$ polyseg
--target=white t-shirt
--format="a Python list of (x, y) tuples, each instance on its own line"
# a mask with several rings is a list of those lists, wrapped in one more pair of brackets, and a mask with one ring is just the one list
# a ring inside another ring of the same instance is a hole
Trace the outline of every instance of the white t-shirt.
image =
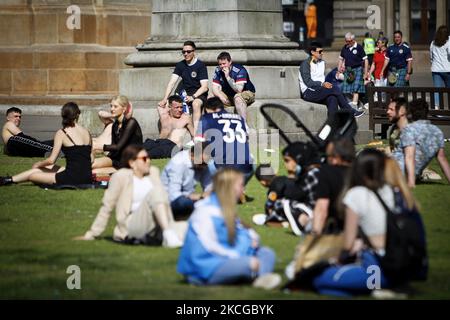
[(434, 45), (434, 41), (431, 43), (430, 48), (431, 70), (433, 72), (450, 72), (450, 36), (447, 42), (443, 46), (439, 47)]
[(149, 176), (146, 176), (142, 178), (139, 178), (133, 175), (133, 195), (131, 208), (131, 212), (136, 212), (141, 204), (144, 200), (148, 193), (153, 189), (153, 185), (151, 181)]
[[(359, 217), (359, 224), (366, 235), (369, 236), (382, 235), (386, 233), (386, 212), (383, 206), (378, 199), (374, 192), (367, 188), (362, 186), (357, 186), (348, 190), (344, 197), (343, 202), (346, 206), (353, 210)], [(385, 185), (377, 191), (378, 193), (390, 209), (393, 210), (395, 206), (394, 195), (392, 188), (389, 185)]]

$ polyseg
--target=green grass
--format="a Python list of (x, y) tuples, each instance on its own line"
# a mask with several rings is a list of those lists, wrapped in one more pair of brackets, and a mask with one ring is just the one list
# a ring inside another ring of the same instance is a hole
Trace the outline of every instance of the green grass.
[[(111, 242), (112, 230), (115, 223), (113, 216), (100, 241), (72, 241), (72, 237), (83, 234), (90, 226), (101, 204), (103, 190), (69, 191), (45, 190), (29, 184), (23, 184), (0, 188), (0, 299), (231, 299), (313, 299), (324, 298), (309, 292), (295, 292), (288, 294), (278, 291), (267, 291), (255, 289), (250, 286), (230, 286), (196, 287), (184, 283), (182, 277), (176, 273), (178, 250), (170, 250), (159, 247), (127, 246)], [(430, 262), (429, 280), (424, 283), (413, 283), (417, 293), (413, 298), (426, 299), (450, 299), (450, 187), (445, 181), (418, 185), (414, 192), (421, 204), (423, 216), (427, 231)], [(284, 267), (292, 258), (298, 239), (285, 229), (255, 226), (261, 236), (263, 244), (273, 248), (277, 254), (276, 272), (284, 275)], [(253, 177), (246, 190), (255, 200), (239, 207), (239, 212), (244, 221), (251, 223), (252, 214), (262, 212), (266, 192)], [(37, 159), (11, 158), (1, 154), (0, 159), (0, 175), (15, 173), (29, 168)], [(66, 270), (69, 265), (78, 265), (81, 269), (81, 290), (68, 290), (66, 286), (67, 277)], [(157, 160), (152, 163), (161, 169), (167, 161)], [(434, 160), (431, 167), (441, 173), (439, 167)], [(446, 153), (450, 156), (450, 145), (446, 144)]]

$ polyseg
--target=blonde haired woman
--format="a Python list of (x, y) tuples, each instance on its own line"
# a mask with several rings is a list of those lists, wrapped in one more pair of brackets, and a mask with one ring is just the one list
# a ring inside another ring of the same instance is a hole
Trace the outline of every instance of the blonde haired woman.
[(269, 289), (276, 287), (281, 281), (281, 276), (272, 273), (275, 263), (275, 254), (271, 249), (259, 246), (259, 237), (254, 231), (244, 227), (236, 216), (236, 205), (244, 189), (244, 179), (242, 174), (236, 170), (228, 168), (219, 171), (213, 178), (213, 192), (209, 197), (199, 202), (189, 220), (189, 224), (185, 242), (180, 254), (177, 267), (177, 271), (185, 276), (188, 282), (199, 285), (210, 285), (227, 284), (253, 281), (254, 286)]
[(397, 161), (392, 158), (386, 157), (385, 163), (384, 178), (387, 184), (394, 188), (398, 190), (402, 196), (406, 206), (410, 209), (417, 208), (418, 205), (410, 189), (407, 184), (406, 180), (399, 166)]
[(111, 144), (107, 144), (103, 145), (103, 151), (109, 152), (108, 156), (95, 159), (95, 161), (92, 167), (94, 173), (102, 173), (107, 174), (115, 172), (117, 169), (122, 168), (120, 162), (123, 150), (129, 145), (143, 145), (143, 138), (141, 129), (136, 119), (132, 117), (128, 117), (127, 114), (132, 109), (127, 96), (119, 95), (112, 98), (110, 105), (111, 114), (114, 118), (111, 130)]

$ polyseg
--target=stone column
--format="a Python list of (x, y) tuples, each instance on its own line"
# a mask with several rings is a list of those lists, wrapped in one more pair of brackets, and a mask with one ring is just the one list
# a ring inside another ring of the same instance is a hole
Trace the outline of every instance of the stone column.
[(400, 0), (400, 30), (402, 31), (403, 35), (403, 41), (409, 42), (410, 40), (410, 25), (411, 21), (410, 12), (410, 0)]
[[(282, 33), (282, 9), (280, 0), (254, 1), (230, 0), (226, 1), (216, 0), (153, 0), (151, 26), (151, 34), (144, 44), (137, 47), (137, 52), (129, 55), (125, 60), (126, 64), (140, 69), (126, 70), (122, 73), (120, 81), (120, 91), (136, 100), (159, 101), (162, 97), (168, 80), (175, 64), (183, 59), (180, 51), (185, 40), (192, 40), (197, 44), (197, 57), (208, 65), (210, 77), (217, 63), (216, 58), (221, 51), (228, 51), (235, 62), (243, 64), (249, 69), (252, 80), (256, 85), (258, 98), (299, 98), (297, 72), (300, 61), (306, 58), (306, 54), (298, 49), (298, 44), (290, 41)], [(149, 87), (153, 90), (142, 90)]]
[(442, 25), (447, 25), (447, 1), (445, 0), (436, 0), (436, 28), (440, 28), (438, 27)]
[(394, 28), (394, 2), (390, 0), (385, 0), (385, 28), (384, 33), (386, 37), (388, 37), (392, 43), (393, 40), (393, 36)]

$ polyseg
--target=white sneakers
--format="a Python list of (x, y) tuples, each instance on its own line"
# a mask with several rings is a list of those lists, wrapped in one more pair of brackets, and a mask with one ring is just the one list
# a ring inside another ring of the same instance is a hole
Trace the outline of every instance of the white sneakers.
[(257, 288), (261, 288), (266, 290), (270, 290), (275, 288), (279, 286), (281, 283), (282, 279), (280, 275), (275, 273), (268, 273), (263, 275), (256, 278), (253, 282), (253, 287)]
[(167, 229), (163, 231), (163, 241), (162, 245), (165, 247), (170, 248), (179, 248), (183, 246), (183, 242), (181, 241), (173, 229)]

